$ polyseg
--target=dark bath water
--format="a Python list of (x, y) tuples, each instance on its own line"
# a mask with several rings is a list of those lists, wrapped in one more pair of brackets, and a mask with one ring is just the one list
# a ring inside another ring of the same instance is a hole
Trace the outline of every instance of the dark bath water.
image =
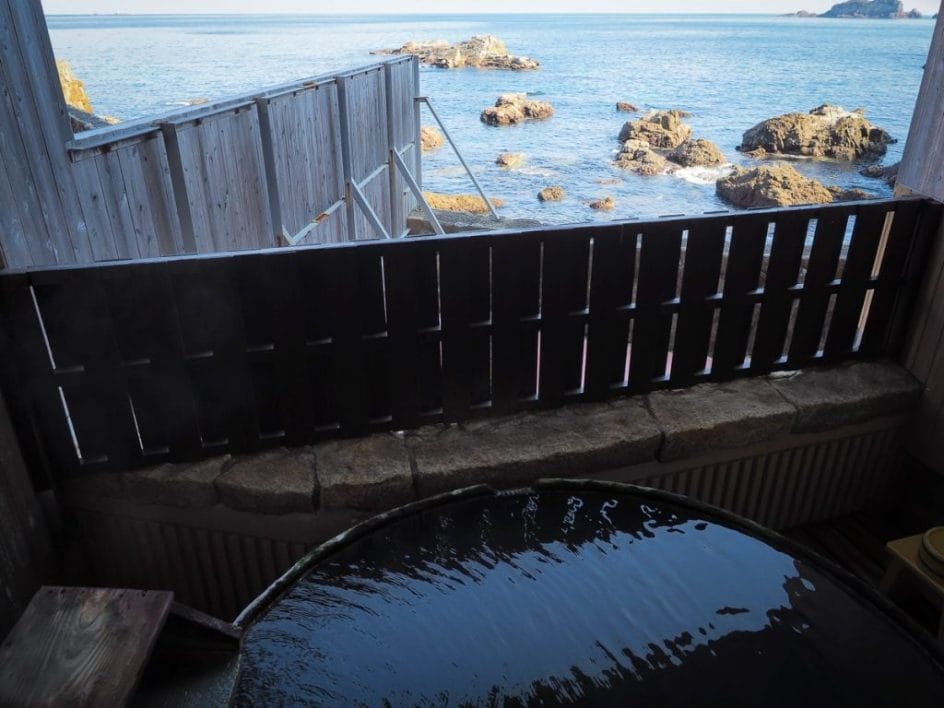
[(408, 516), (365, 537), (316, 565), (247, 632), (234, 702), (240, 706), (307, 705), (489, 705), (788, 706), (942, 706), (944, 672), (909, 635), (877, 607), (811, 565), (755, 537), (693, 510), (634, 493), (544, 491), (497, 497), (477, 497)]

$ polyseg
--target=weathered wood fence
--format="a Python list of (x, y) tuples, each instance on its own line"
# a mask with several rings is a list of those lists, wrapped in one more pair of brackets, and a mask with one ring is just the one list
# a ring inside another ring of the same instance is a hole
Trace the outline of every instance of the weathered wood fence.
[(353, 71), (296, 82), (238, 98), (170, 113), (154, 120), (136, 121), (73, 136), (62, 97), (41, 5), (38, 0), (0, 0), (0, 242), (0, 267), (22, 267), (214, 252), (402, 236), (407, 214), (417, 203), (403, 176), (407, 169), (419, 180), (418, 65), (413, 57), (396, 58)]
[(353, 435), (606, 398), (844, 360), (894, 354), (903, 338), (930, 237), (940, 221), (940, 206), (920, 200), (889, 200), (605, 225), (311, 247), (224, 256), (189, 257), (0, 274), (0, 311), (4, 344), (3, 379), (27, 454), (59, 476), (89, 470), (113, 470)]

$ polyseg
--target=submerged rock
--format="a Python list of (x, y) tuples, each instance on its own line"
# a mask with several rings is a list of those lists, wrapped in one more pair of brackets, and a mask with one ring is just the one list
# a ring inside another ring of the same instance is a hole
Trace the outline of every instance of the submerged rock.
[(876, 165), (871, 165), (859, 171), (861, 175), (868, 177), (882, 179), (890, 186), (894, 186), (897, 180), (900, 163), (896, 163), (888, 166)]
[(638, 112), (639, 109), (633, 104), (629, 102), (620, 101), (616, 103), (616, 110), (619, 112), (626, 112), (633, 113)]
[(600, 199), (594, 200), (589, 203), (590, 209), (609, 211), (615, 209), (615, 202), (613, 198), (609, 196), (607, 196)]
[(527, 57), (510, 55), (504, 42), (491, 35), (481, 35), (451, 45), (443, 40), (421, 42), (411, 41), (396, 49), (384, 49), (373, 51), (372, 54), (395, 55), (408, 54), (417, 56), (422, 63), (441, 68), (453, 68), (470, 67), (515, 70), (534, 70), (540, 66), (539, 62)]
[(555, 185), (556, 186), (550, 186), (543, 189), (538, 193), (538, 199), (543, 202), (554, 201), (563, 201), (565, 194), (563, 187)]
[[(488, 207), (484, 200), (478, 195), (465, 194), (451, 195), (429, 192), (423, 192), (424, 197), (431, 208), (435, 210), (440, 210), (476, 214), (483, 214), (488, 212)], [(504, 201), (497, 198), (490, 198), (492, 205), (497, 208), (505, 205)]]
[(444, 144), (444, 138), (440, 131), (433, 127), (429, 126), (422, 126), (420, 130), (420, 135), (421, 149), (423, 153), (430, 152), (439, 148)]
[(834, 194), (818, 181), (805, 177), (788, 165), (770, 165), (749, 169), (735, 167), (730, 175), (718, 180), (716, 184), (716, 192), (721, 198), (738, 207), (781, 207), (808, 204), (820, 204), (834, 201)]
[(487, 124), (497, 126), (513, 125), (529, 120), (541, 120), (553, 116), (554, 110), (550, 103), (541, 101), (529, 100), (525, 94), (504, 94), (497, 99), (495, 105), (482, 111), (480, 119)]
[(615, 164), (622, 169), (628, 170), (644, 176), (650, 176), (664, 173), (671, 167), (665, 158), (653, 150), (649, 142), (638, 139), (630, 139), (625, 141), (615, 160)]
[(507, 152), (505, 153), (501, 153), (496, 159), (496, 164), (502, 167), (509, 168), (509, 169), (518, 167), (522, 165), (524, 161), (524, 155), (521, 153), (515, 153)]
[(758, 149), (767, 153), (821, 157), (849, 160), (885, 154), (887, 145), (896, 141), (885, 131), (873, 125), (865, 118), (862, 108), (850, 113), (840, 107), (825, 104), (805, 113), (789, 113), (766, 120), (754, 126), (744, 133), (739, 150), (756, 156)]
[(712, 166), (725, 164), (726, 160), (720, 149), (713, 142), (702, 139), (686, 141), (680, 145), (667, 155), (667, 159), (683, 167)]
[(628, 140), (642, 140), (648, 142), (653, 148), (673, 149), (690, 138), (692, 131), (690, 127), (682, 122), (682, 118), (687, 117), (689, 113), (677, 110), (654, 110), (647, 112), (641, 119), (626, 122), (619, 133), (619, 140), (624, 143)]

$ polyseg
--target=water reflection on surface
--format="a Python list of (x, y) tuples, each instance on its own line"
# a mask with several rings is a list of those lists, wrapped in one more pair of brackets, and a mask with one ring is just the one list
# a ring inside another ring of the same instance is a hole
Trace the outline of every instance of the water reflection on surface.
[(549, 492), (473, 499), (407, 517), (358, 541), (313, 569), (246, 634), (236, 705), (312, 704), (421, 705), (635, 704), (640, 705), (893, 705), (940, 705), (944, 677), (913, 642), (867, 601), (858, 599), (807, 564), (735, 529), (694, 516), (687, 510), (635, 495)]

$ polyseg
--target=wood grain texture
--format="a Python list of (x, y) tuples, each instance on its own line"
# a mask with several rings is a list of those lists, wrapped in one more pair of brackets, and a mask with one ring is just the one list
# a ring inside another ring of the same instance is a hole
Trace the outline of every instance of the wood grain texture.
[(131, 697), (173, 601), (172, 592), (81, 588), (43, 587), (34, 597), (23, 616), (0, 648), (0, 704), (12, 706), (124, 706)]
[[(4, 383), (9, 397), (23, 402), (16, 420), (22, 438), (45, 454), (55, 478), (97, 470), (117, 470), (263, 448), (496, 415), (796, 368), (894, 354), (897, 324), (922, 276), (919, 245), (940, 219), (940, 209), (916, 199), (883, 201), (614, 224), (368, 242), (225, 255), (199, 256), (0, 274), (0, 316), (12, 348)], [(928, 347), (936, 346), (942, 329), (926, 329)], [(926, 371), (938, 371), (944, 360), (927, 356)]]

